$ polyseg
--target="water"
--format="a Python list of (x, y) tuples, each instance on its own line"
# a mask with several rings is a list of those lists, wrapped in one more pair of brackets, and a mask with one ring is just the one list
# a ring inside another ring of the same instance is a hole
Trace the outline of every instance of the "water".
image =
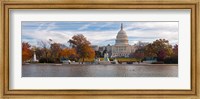
[(126, 64), (122, 64), (104, 65), (100, 65), (80, 64), (25, 64), (27, 65), (22, 65), (22, 77), (178, 77), (178, 65), (176, 64), (131, 64), (130, 65)]

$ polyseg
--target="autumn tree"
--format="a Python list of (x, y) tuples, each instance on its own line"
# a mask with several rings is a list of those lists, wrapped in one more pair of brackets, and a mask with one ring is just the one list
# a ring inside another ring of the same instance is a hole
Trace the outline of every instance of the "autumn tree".
[(38, 47), (35, 47), (34, 51), (35, 49), (35, 52), (37, 59), (41, 59), (43, 57), (43, 53), (42, 48)]
[(51, 44), (50, 45), (50, 58), (51, 58), (53, 62), (59, 62), (60, 61), (62, 49), (61, 48), (61, 44), (57, 43), (53, 43)]
[[(66, 58), (69, 57), (71, 55), (71, 53), (73, 53), (70, 48), (64, 48), (64, 49), (62, 49), (61, 54), (62, 57), (66, 57)], [(74, 48), (73, 49), (74, 49)], [(74, 50), (75, 51), (75, 50)]]
[(137, 41), (139, 42), (134, 45), (136, 49), (135, 52), (133, 52), (128, 56), (131, 57), (138, 59), (140, 61), (144, 60), (145, 56), (145, 49), (146, 45), (147, 45), (149, 44), (145, 42)]
[(168, 40), (163, 39), (159, 39), (157, 40), (152, 43), (147, 45), (145, 49), (145, 55), (149, 57), (158, 57), (156, 58), (160, 61), (162, 61), (166, 58), (171, 56), (173, 52), (172, 50), (172, 46), (170, 45)]
[(178, 63), (178, 45), (176, 45), (178, 44), (174, 45), (173, 50), (173, 54), (171, 58), (171, 62), (174, 63)]
[(144, 51), (145, 51), (144, 47), (140, 47), (142, 48), (138, 48), (134, 53), (131, 53), (129, 57), (132, 57), (137, 59), (141, 61), (145, 58), (145, 56)]
[(22, 42), (22, 62), (24, 62), (31, 59), (32, 55), (31, 46), (28, 42)]
[(145, 57), (157, 57), (157, 54), (154, 48), (153, 44), (149, 43), (151, 44), (148, 44), (145, 48)]
[(49, 43), (44, 41), (40, 41), (39, 43), (38, 41), (38, 45), (42, 48), (41, 49), (40, 51), (43, 53), (42, 57), (44, 58), (42, 58), (44, 62), (47, 62), (48, 64), (49, 60), (48, 58), (49, 54)]
[(174, 57), (178, 57), (178, 45), (176, 45), (178, 44), (174, 45), (173, 50), (173, 55)]
[[(83, 54), (84, 57), (90, 59), (94, 59), (95, 55), (95, 52), (93, 48), (89, 46), (84, 46), (83, 49), (85, 50), (85, 54)], [(83, 60), (84, 62), (84, 59)]]
[(85, 58), (94, 58), (95, 56), (95, 51), (90, 47), (90, 43), (82, 34), (79, 34), (75, 35), (68, 41), (72, 47), (73, 48), (76, 50), (77, 56), (78, 59), (82, 59), (82, 65), (83, 63)]
[(74, 60), (75, 61), (76, 60), (76, 56), (77, 56), (75, 48), (66, 48), (62, 49), (61, 53), (61, 57), (71, 59), (69, 60)]

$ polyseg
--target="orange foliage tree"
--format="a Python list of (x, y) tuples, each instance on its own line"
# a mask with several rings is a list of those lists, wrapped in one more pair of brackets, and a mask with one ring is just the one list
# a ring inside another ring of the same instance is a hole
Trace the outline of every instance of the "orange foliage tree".
[(22, 62), (24, 62), (31, 59), (32, 55), (31, 46), (28, 42), (22, 42)]
[(81, 53), (82, 58), (81, 56), (82, 60), (82, 64), (85, 60), (84, 59), (86, 58), (90, 60), (93, 59), (94, 59), (95, 55), (95, 51), (89, 46), (88, 45), (84, 45), (82, 49), (83, 51), (83, 53)]
[(77, 56), (76, 51), (74, 48), (66, 48), (62, 49), (62, 50), (60, 54), (61, 54), (61, 57), (69, 58), (73, 57), (74, 58)]
[(90, 46), (90, 42), (86, 39), (87, 38), (82, 35), (83, 34), (78, 34), (76, 35), (75, 35), (68, 41), (72, 47), (73, 48), (76, 50), (77, 55), (78, 59), (82, 59), (82, 65), (83, 63), (85, 58), (94, 58), (95, 56), (95, 52)]

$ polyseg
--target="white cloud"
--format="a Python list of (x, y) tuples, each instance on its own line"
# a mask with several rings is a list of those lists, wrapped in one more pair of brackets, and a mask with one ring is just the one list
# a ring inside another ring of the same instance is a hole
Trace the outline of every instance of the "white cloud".
[(129, 25), (124, 28), (127, 30), (129, 30), (133, 28), (144, 30), (159, 30), (172, 31), (176, 31), (177, 33), (178, 29), (178, 22), (134, 22), (136, 23), (127, 24)]
[[(117, 34), (120, 29), (120, 28), (117, 30), (105, 30), (87, 31), (83, 31), (83, 30), (88, 28), (91, 24), (86, 24), (81, 27), (77, 30), (76, 31), (74, 30), (71, 31), (67, 30), (52, 30), (57, 27), (53, 22), (49, 24), (48, 25), (46, 28), (42, 28), (43, 25), (42, 24), (35, 30), (23, 30), (22, 37), (25, 37), (21, 40), (29, 42), (34, 45), (38, 43), (34, 43), (37, 41), (43, 40), (43, 41), (51, 39), (55, 42), (61, 43), (63, 44), (67, 44), (67, 42), (73, 35), (78, 34), (82, 34), (94, 45), (104, 45), (102, 44), (108, 45), (105, 43), (110, 43), (105, 41), (113, 40), (113, 43), (116, 36)], [(123, 25), (125, 26), (124, 29), (129, 37), (134, 37), (131, 39), (129, 39), (129, 43), (132, 45), (138, 41), (144, 41), (151, 42), (157, 39), (159, 39), (161, 38), (169, 40), (171, 44), (175, 44), (178, 43), (178, 22), (134, 22), (136, 23), (127, 24)], [(108, 21), (108, 23), (101, 26), (99, 27), (101, 28), (105, 27), (109, 27), (109, 25), (113, 25), (113, 23), (109, 23)], [(26, 39), (28, 38), (33, 38), (31, 39)]]
[(101, 30), (102, 28), (107, 27), (113, 25), (113, 23), (111, 22), (107, 22), (103, 25), (99, 26), (100, 27), (96, 30)]
[(82, 30), (87, 29), (90, 25), (91, 24), (88, 24), (84, 25), (77, 30)]

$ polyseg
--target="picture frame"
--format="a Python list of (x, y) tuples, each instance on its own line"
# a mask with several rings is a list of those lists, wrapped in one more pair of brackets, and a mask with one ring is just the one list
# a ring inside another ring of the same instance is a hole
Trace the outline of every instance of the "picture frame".
[[(199, 36), (199, 29), (198, 31), (199, 25), (199, 1), (174, 1), (176, 2), (170, 1), (127, 1), (129, 0), (121, 1), (116, 1), (112, 0), (104, 1), (99, 0), (95, 1), (86, 0), (84, 1), (74, 1), (68, 0), (70, 1), (62, 1), (58, 2), (44, 1), (26, 2), (24, 1), (20, 2), (12, 1), (2, 1), (2, 14), (1, 18), (2, 22), (2, 32), (0, 36), (2, 38), (0, 46), (1, 50), (1, 64), (1, 78), (4, 78), (1, 80), (2, 92), (2, 97), (16, 97), (20, 96), (25, 97), (35, 96), (39, 98), (45, 96), (49, 97), (54, 96), (58, 96), (72, 98), (76, 96), (80, 98), (82, 96), (90, 98), (95, 96), (102, 98), (104, 96), (110, 98), (110, 99), (118, 96), (123, 97), (133, 97), (137, 98), (154, 97), (160, 98), (163, 96), (167, 97), (182, 98), (189, 98), (187, 97), (195, 98), (199, 98), (199, 94), (198, 90), (199, 88), (198, 84), (199, 76), (198, 77), (199, 70), (199, 66), (198, 68), (199, 62), (198, 63), (199, 55), (199, 48), (198, 44)], [(191, 9), (191, 90), (133, 90), (101, 90), (103, 89), (97, 90), (41, 90), (10, 90), (9, 87), (10, 83), (10, 79), (9, 75), (10, 69), (9, 65), (10, 63), (10, 54), (9, 49), (10, 51), (9, 42), (10, 44), (9, 37), (10, 28), (9, 11), (12, 9), (157, 9), (161, 10), (168, 9)]]

